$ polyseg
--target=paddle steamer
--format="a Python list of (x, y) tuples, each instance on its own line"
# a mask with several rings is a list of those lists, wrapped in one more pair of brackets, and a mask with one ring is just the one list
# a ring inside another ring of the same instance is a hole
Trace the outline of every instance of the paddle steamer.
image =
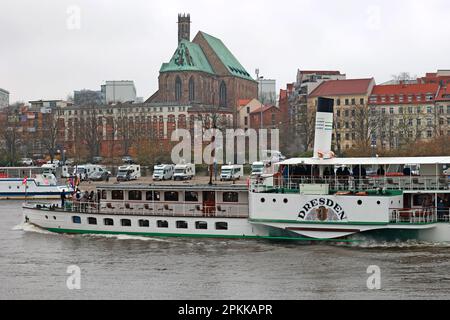
[(387, 240), (406, 239), (433, 241), (450, 241), (449, 205), (450, 201), (449, 179), (444, 173), (450, 165), (450, 157), (388, 158), (335, 158), (331, 150), (331, 137), (333, 113), (332, 100), (320, 98), (316, 121), (314, 158), (289, 159), (273, 165), (271, 172), (253, 178), (243, 185), (228, 184), (208, 185), (165, 184), (157, 185), (108, 185), (98, 187), (98, 201), (92, 203), (66, 202), (64, 207), (53, 204), (25, 203), (23, 209), (25, 221), (51, 231), (63, 233), (123, 234), (149, 236), (186, 236), (203, 237), (349, 241), (370, 237)]

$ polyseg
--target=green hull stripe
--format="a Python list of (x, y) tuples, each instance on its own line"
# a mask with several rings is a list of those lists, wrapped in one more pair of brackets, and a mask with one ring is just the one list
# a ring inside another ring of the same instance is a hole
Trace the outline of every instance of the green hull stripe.
[(180, 237), (203, 238), (209, 238), (232, 239), (248, 239), (271, 240), (294, 241), (308, 241), (331, 242), (361, 242), (361, 240), (337, 239), (318, 239), (295, 237), (282, 237), (260, 236), (231, 235), (190, 234), (159, 233), (151, 233), (129, 232), (102, 231), (92, 230), (65, 229), (53, 228), (46, 228), (47, 231), (58, 233), (64, 233), (87, 234), (97, 234), (120, 235), (140, 236), (149, 237)]
[(249, 219), (250, 222), (259, 223), (280, 223), (299, 224), (303, 224), (324, 225), (340, 225), (344, 226), (349, 225), (368, 225), (385, 226), (389, 225), (389, 223), (379, 222), (329, 222), (311, 221), (307, 221), (285, 220), (280, 220), (260, 219)]

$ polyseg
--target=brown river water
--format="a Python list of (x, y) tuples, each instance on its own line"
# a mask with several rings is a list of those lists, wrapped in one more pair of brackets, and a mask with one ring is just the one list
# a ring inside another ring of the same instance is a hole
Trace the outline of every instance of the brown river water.
[[(401, 242), (386, 243), (372, 241), (349, 245), (298, 243), (248, 240), (234, 240), (179, 238), (147, 238), (123, 236), (60, 235), (50, 233), (22, 223), (21, 201), (2, 201), (0, 207), (0, 299), (263, 299), (449, 299), (450, 287), (450, 245), (433, 243)], [(66, 268), (74, 264), (80, 268), (80, 290), (69, 290), (66, 284), (69, 275)], [(378, 266), (380, 271), (380, 290), (370, 290), (366, 282), (370, 276), (367, 272), (369, 266)]]

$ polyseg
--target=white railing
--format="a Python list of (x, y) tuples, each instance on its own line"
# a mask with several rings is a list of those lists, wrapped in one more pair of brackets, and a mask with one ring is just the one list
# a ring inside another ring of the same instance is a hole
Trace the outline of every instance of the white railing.
[(230, 204), (228, 205), (204, 206), (200, 204), (166, 204), (159, 204), (155, 202), (143, 203), (121, 202), (88, 202), (66, 201), (64, 207), (59, 204), (52, 204), (34, 203), (31, 207), (43, 210), (67, 212), (73, 212), (91, 214), (137, 215), (156, 216), (210, 217), (242, 218), (248, 217), (248, 205)]
[(390, 219), (390, 223), (428, 224), (432, 223), (441, 222), (449, 222), (450, 212), (449, 208), (438, 208), (428, 207), (430, 208), (410, 209), (390, 209), (389, 215)]
[[(394, 190), (450, 190), (450, 182), (447, 176), (395, 176), (358, 178), (351, 176), (330, 177), (308, 176), (292, 176), (286, 177), (280, 176), (274, 178), (274, 188), (283, 188), (295, 190), (301, 185), (310, 184), (328, 184), (331, 190), (345, 191), (350, 190), (366, 191), (379, 189)], [(252, 184), (254, 186), (260, 186), (258, 190), (264, 190), (263, 183), (257, 183), (255, 179)]]

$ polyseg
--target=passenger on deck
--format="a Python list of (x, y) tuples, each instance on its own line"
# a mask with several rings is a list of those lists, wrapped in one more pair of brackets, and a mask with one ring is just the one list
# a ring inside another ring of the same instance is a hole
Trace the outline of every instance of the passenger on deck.
[(385, 175), (385, 171), (383, 167), (379, 167), (379, 169), (377, 171), (377, 175), (379, 176), (383, 176)]

